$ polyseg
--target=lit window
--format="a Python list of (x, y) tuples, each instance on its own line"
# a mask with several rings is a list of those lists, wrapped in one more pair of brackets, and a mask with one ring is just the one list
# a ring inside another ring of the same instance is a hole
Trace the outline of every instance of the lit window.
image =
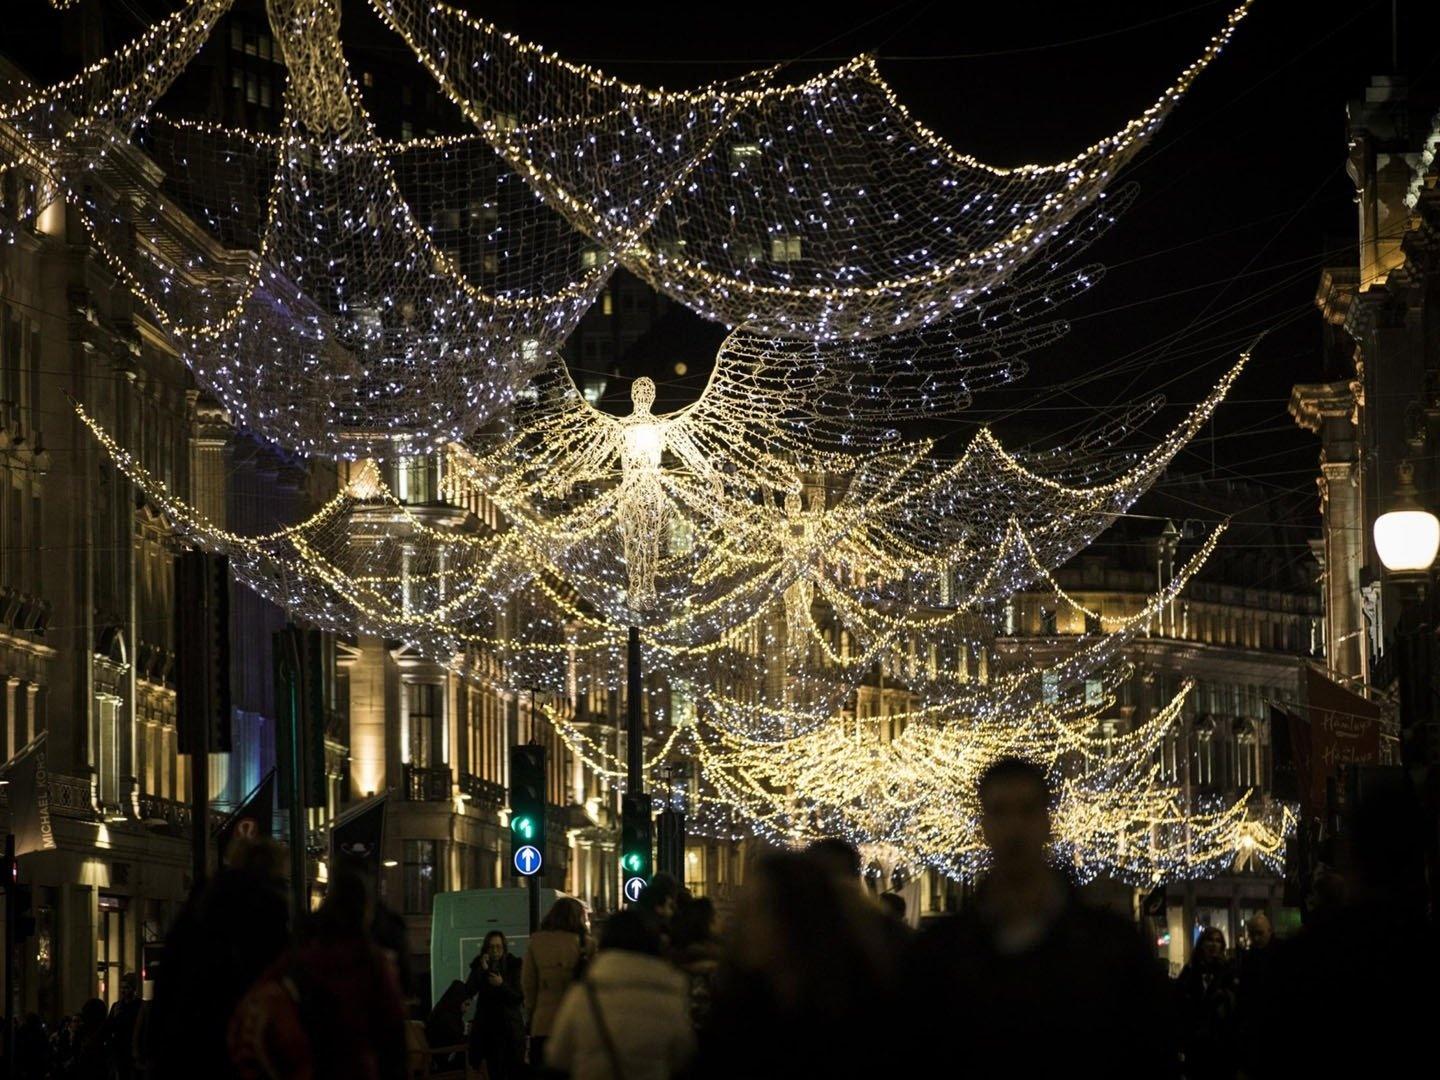
[(430, 914), (437, 887), (437, 842), (433, 840), (405, 840), (404, 845), (404, 914)]
[(444, 715), (441, 688), (439, 684), (413, 683), (408, 686), (407, 709), (411, 764), (420, 768), (441, 767), (447, 763)]
[(802, 256), (802, 243), (800, 237), (784, 236), (772, 237), (771, 244), (771, 260), (777, 262), (791, 262), (800, 260)]
[(1236, 740), (1236, 780), (1239, 787), (1258, 787), (1260, 782), (1259, 741), (1253, 721), (1246, 721), (1240, 728)]
[(613, 297), (610, 291), (606, 290), (602, 295), (602, 315), (609, 316), (613, 315)]
[(761, 149), (758, 144), (750, 143), (734, 144), (730, 149), (730, 162), (732, 169), (742, 169), (746, 167), (752, 162), (757, 161), (761, 155)]
[(367, 88), (372, 88), (374, 85), (374, 80), (373, 73), (366, 71), (362, 75), (362, 85)]
[(1207, 718), (1203, 718), (1196, 725), (1194, 733), (1194, 742), (1195, 750), (1193, 783), (1202, 786), (1214, 785), (1215, 781), (1215, 764), (1214, 723)]

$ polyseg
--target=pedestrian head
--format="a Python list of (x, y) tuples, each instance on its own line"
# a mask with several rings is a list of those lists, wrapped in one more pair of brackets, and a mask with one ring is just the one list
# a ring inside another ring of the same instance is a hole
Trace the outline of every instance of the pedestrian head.
[(806, 847), (805, 854), (815, 865), (839, 879), (853, 882), (860, 879), (862, 870), (860, 853), (854, 845), (838, 837), (829, 837), (814, 841)]
[(881, 907), (885, 913), (897, 921), (904, 922), (907, 912), (907, 904), (904, 898), (898, 894), (893, 892), (881, 893), (878, 899)]
[(672, 874), (660, 872), (654, 875), (650, 883), (641, 894), (638, 903), (663, 921), (668, 921), (675, 913), (681, 889), (679, 882)]
[(679, 907), (671, 922), (670, 932), (672, 949), (681, 950), (713, 940), (716, 914), (713, 901), (708, 896), (690, 899)]
[(600, 947), (602, 951), (623, 951), (658, 957), (662, 950), (662, 939), (657, 920), (648, 913), (631, 909), (617, 912), (609, 917), (605, 924), (601, 937)]
[(1263, 912), (1256, 912), (1247, 921), (1246, 925), (1250, 946), (1254, 948), (1266, 948), (1273, 939), (1273, 927), (1267, 915)]
[(373, 906), (367, 882), (357, 873), (341, 871), (329, 881), (325, 897), (312, 922), (311, 930), (314, 937), (333, 940), (353, 938), (369, 939), (373, 916)]
[(890, 986), (895, 959), (865, 898), (851, 884), (832, 874), (816, 871), (816, 864), (808, 854), (775, 853), (756, 861), (735, 920), (728, 928), (724, 969), (742, 974), (741, 983), (757, 979), (767, 986), (769, 995), (781, 1010), (839, 1022), (846, 1021), (859, 996)]
[(98, 998), (92, 998), (83, 1004), (79, 1014), (79, 1026), (82, 1031), (97, 1029), (105, 1023), (108, 1011), (105, 1002)]
[(579, 901), (569, 897), (559, 897), (546, 914), (540, 926), (541, 930), (570, 932), (583, 937), (586, 931), (586, 920), (584, 907)]
[(287, 873), (287, 852), (282, 845), (267, 837), (258, 837), (253, 839), (235, 838), (226, 849), (225, 860), (227, 868), (268, 881), (283, 882)]
[(991, 853), (993, 866), (1001, 872), (1043, 866), (1051, 834), (1050, 808), (1051, 790), (1044, 770), (1033, 762), (1018, 757), (1005, 757), (994, 762), (982, 774), (977, 786), (982, 832)]
[(1206, 927), (1202, 932), (1197, 943), (1197, 956), (1204, 965), (1214, 965), (1223, 960), (1226, 947), (1225, 937), (1222, 931), (1216, 927)]
[(119, 985), (121, 1001), (129, 1001), (134, 999), (138, 992), (138, 976), (133, 972), (127, 972), (121, 976)]
[(481, 955), (493, 964), (502, 960), (508, 954), (508, 943), (502, 931), (492, 930), (486, 935), (482, 944)]

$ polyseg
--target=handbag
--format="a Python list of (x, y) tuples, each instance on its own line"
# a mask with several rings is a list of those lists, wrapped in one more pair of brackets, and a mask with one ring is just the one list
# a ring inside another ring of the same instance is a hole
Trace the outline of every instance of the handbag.
[(593, 982), (586, 979), (583, 984), (597, 1028), (611, 1065), (614, 1080), (624, 1080), (624, 1074), (619, 1053), (604, 1017)]

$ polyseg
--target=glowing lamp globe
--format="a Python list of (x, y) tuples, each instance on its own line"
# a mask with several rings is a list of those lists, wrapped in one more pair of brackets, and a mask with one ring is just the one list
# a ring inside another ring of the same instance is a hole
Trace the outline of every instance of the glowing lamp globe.
[(1422, 573), (1431, 567), (1440, 548), (1440, 519), (1419, 505), (1413, 482), (1413, 467), (1406, 463), (1400, 466), (1400, 483), (1397, 490), (1394, 508), (1379, 516), (1375, 521), (1373, 532), (1376, 550), (1385, 568), (1392, 573)]
[(1419, 572), (1427, 570), (1433, 562), (1440, 547), (1440, 522), (1435, 515), (1423, 510), (1397, 510), (1381, 515), (1374, 524), (1374, 539), (1379, 556), (1386, 569), (1392, 572)]

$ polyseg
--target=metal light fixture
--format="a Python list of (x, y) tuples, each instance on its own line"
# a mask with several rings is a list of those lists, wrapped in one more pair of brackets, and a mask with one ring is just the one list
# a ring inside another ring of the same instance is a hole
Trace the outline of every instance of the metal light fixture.
[(1413, 481), (1414, 469), (1410, 462), (1402, 462), (1398, 469), (1399, 482), (1392, 509), (1376, 518), (1373, 529), (1374, 542), (1382, 563), (1390, 573), (1413, 574), (1429, 571), (1440, 548), (1440, 519), (1421, 506)]

